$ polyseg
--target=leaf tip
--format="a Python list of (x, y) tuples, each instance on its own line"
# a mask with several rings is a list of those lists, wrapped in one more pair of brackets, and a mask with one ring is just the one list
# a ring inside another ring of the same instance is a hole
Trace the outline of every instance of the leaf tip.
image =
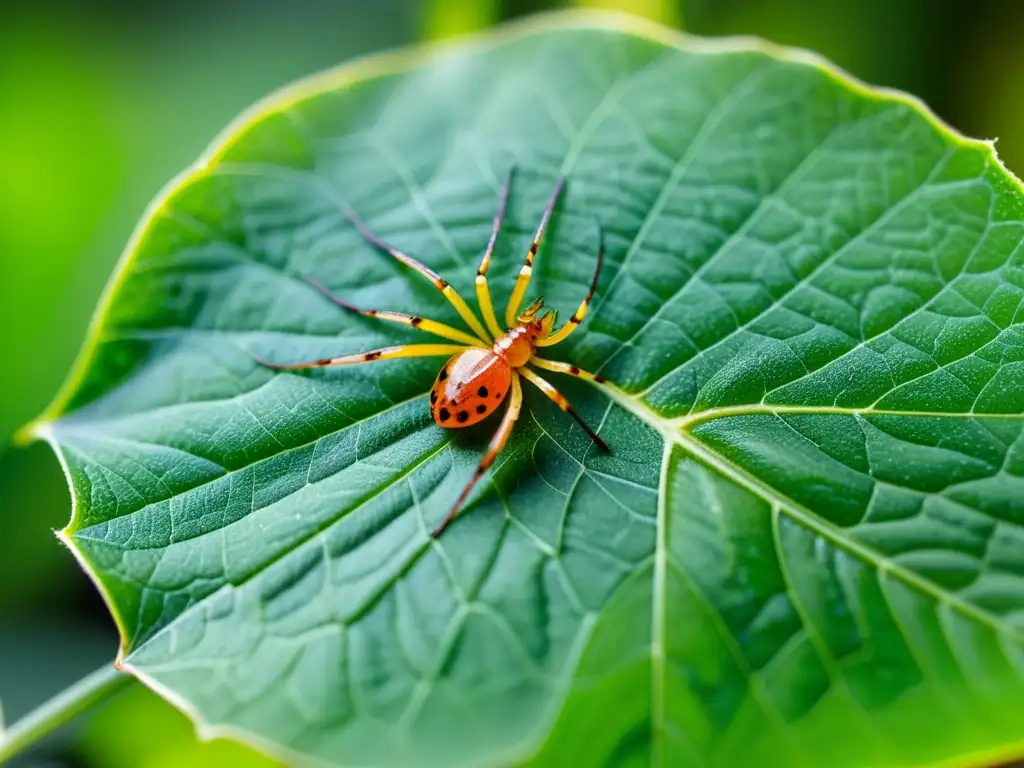
[(70, 538), (72, 533), (71, 528), (71, 522), (68, 525), (61, 529), (52, 530), (54, 535), (62, 544), (70, 549), (73, 549), (73, 545)]

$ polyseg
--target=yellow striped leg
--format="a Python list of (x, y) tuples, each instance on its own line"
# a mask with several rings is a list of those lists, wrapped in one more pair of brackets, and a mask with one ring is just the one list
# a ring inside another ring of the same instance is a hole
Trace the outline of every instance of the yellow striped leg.
[(535, 342), (536, 346), (541, 347), (549, 346), (559, 343), (569, 336), (583, 321), (587, 314), (590, 303), (597, 287), (600, 271), (604, 257), (604, 243), (603, 228), (599, 225), (599, 244), (596, 265), (587, 294), (575, 312), (562, 328)]
[(530, 363), (540, 368), (559, 373), (561, 373), (597, 383), (602, 384), (606, 383), (607, 379), (600, 375), (591, 373), (581, 369), (576, 366), (560, 362), (543, 359), (534, 355), (530, 359)]
[(533, 262), (546, 227), (559, 196), (565, 185), (565, 177), (559, 176), (557, 183), (545, 209), (531, 245), (517, 279), (506, 310), (506, 325), (511, 329), (518, 324), (518, 311), (531, 279)]
[(498, 234), (505, 215), (511, 183), (515, 168), (514, 164), (509, 171), (500, 194), (498, 210), (493, 222), (492, 233), (478, 270), (475, 282), (477, 298), (485, 322), (489, 330), (496, 340), (504, 334), (501, 329), (494, 311), (492, 299), (486, 277)]
[(442, 323), (418, 316), (382, 310), (363, 310), (333, 294), (321, 283), (315, 277), (306, 277), (307, 281), (334, 303), (346, 310), (368, 317), (372, 317), (417, 328), (431, 334), (472, 346), (486, 346), (478, 339), (465, 332)]
[(364, 239), (372, 245), (386, 252), (430, 281), (448, 300), (467, 324), (480, 339), (489, 344), (491, 340), (488, 336), (486, 331), (474, 313), (454, 288), (444, 279), (428, 267), (385, 242), (372, 232), (354, 213), (348, 212), (346, 216)]
[(537, 387), (563, 411), (571, 415), (602, 451), (611, 452), (604, 440), (599, 436), (585, 423), (566, 398), (552, 385), (532, 370), (524, 367), (518, 371), (521, 375)]
[(491, 440), (487, 451), (484, 455), (470, 480), (442, 522), (432, 533), (432, 538), (437, 538), (455, 517), (476, 483), (492, 464), (496, 458), (504, 448), (521, 411), (522, 399), (522, 394), (519, 376), (515, 371), (513, 373), (508, 407), (497, 430)]
[(388, 359), (428, 357), (437, 356), (451, 356), (468, 348), (464, 345), (426, 344), (415, 344), (381, 348), (367, 352), (354, 354), (333, 358), (324, 358), (314, 361), (289, 364), (278, 364), (269, 362), (257, 356), (253, 355), (257, 362), (268, 367), (280, 370), (292, 370), (323, 367), (343, 366)]

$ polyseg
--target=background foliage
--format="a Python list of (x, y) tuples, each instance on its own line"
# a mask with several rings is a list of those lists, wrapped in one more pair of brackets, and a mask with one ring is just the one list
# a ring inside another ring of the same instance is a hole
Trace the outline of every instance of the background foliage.
[[(294, 78), (365, 52), (455, 31), (552, 5), (538, 1), (418, 3), (408, 0), (278, 3), (202, 3), (198, 1), (150, 8), (108, 2), (82, 6), (36, 6), (30, 11), (7, 6), (0, 13), (0, 132), (0, 311), (3, 315), (2, 353), (7, 374), (0, 383), (0, 438), (4, 439), (46, 404), (68, 368), (103, 284), (146, 203), (170, 177), (187, 165), (234, 115), (260, 96)], [(975, 2), (795, 0), (695, 0), (681, 8), (660, 2), (620, 3), (671, 20), (683, 19), (689, 31), (710, 35), (751, 33), (817, 50), (868, 82), (899, 87), (921, 95), (941, 116), (971, 136), (999, 137), (1001, 155), (1019, 175), (1024, 169), (1024, 113), (1019, 98), (1024, 72), (1016, 46), (1024, 21), (1024, 8), (1013, 2)], [(0, 524), (4, 533), (0, 577), (10, 588), (0, 592), (0, 691), (9, 720), (111, 656), (115, 643), (112, 627), (84, 577), (48, 531), (67, 522), (67, 494), (56, 463), (44, 445), (7, 452), (0, 459)], [(185, 753), (193, 763), (223, 764), (222, 746), (197, 747), (181, 717), (146, 693), (137, 691), (94, 720), (81, 738), (68, 737), (51, 748), (56, 764), (125, 765), (123, 755), (136, 754), (136, 764), (177, 764)], [(161, 736), (133, 746), (132, 736), (145, 729)], [(129, 712), (134, 727), (123, 727)]]

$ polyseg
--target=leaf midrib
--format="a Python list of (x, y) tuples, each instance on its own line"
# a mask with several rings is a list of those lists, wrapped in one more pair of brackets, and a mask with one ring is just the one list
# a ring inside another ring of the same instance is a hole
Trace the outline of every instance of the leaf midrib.
[(939, 418), (984, 419), (1001, 419), (1018, 420), (1024, 418), (1021, 414), (991, 412), (955, 412), (916, 410), (880, 409), (869, 407), (810, 406), (754, 404), (750, 405), (726, 406), (692, 413), (685, 416), (671, 419), (662, 419), (655, 414), (659, 421), (670, 428), (688, 431), (697, 426), (721, 418), (749, 415), (828, 415)]
[(948, 606), (996, 633), (1018, 641), (1024, 639), (1024, 633), (1016, 632), (999, 622), (998, 618), (955, 595), (945, 592), (926, 579), (896, 563), (891, 562), (846, 534), (841, 529), (778, 491), (736, 464), (704, 445), (689, 429), (722, 418), (746, 415), (785, 415), (790, 414), (951, 418), (1022, 419), (1020, 414), (885, 410), (870, 408), (783, 405), (775, 406), (760, 404), (728, 406), (693, 412), (679, 418), (665, 419), (636, 396), (629, 395), (613, 385), (606, 384), (601, 387), (612, 400), (661, 434), (665, 442), (660, 473), (656, 539), (653, 560), (651, 639), (651, 721), (652, 765), (664, 766), (664, 682), (665, 578), (669, 563), (667, 548), (667, 477), (673, 446), (679, 446), (689, 455), (768, 503), (774, 520), (783, 513), (839, 548), (875, 567), (880, 575), (888, 573), (901, 580), (908, 586)]
[[(730, 416), (749, 414), (782, 415), (790, 413), (829, 415), (886, 415), (912, 417), (945, 417), (974, 418), (980, 416), (988, 418), (1024, 419), (1024, 414), (949, 414), (941, 412), (911, 411), (880, 411), (871, 409), (837, 408), (810, 406), (770, 406), (758, 405), (734, 406), (706, 410), (678, 419), (665, 419), (640, 400), (613, 386), (599, 385), (616, 403), (659, 433), (668, 445), (679, 446), (691, 456), (751, 493), (837, 547), (873, 566), (881, 573), (890, 573), (908, 586), (948, 606), (997, 633), (1018, 642), (1024, 642), (1024, 631), (1015, 631), (1001, 622), (998, 617), (938, 587), (932, 582), (899, 564), (889, 560), (847, 534), (840, 528), (777, 490), (735, 463), (711, 449), (688, 430), (694, 426)], [(663, 528), (666, 521), (661, 518), (663, 503), (659, 496), (659, 533), (656, 541), (655, 564), (666, 558)], [(671, 451), (666, 447), (661, 471), (664, 476)]]

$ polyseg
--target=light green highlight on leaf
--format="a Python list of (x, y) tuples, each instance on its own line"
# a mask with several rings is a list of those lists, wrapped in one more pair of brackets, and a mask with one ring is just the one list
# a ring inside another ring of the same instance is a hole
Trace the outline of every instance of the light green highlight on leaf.
[(576, 0), (575, 5), (581, 8), (605, 11), (616, 11), (627, 12), (633, 15), (670, 26), (678, 26), (682, 23), (681, 12), (682, 0)]
[(424, 3), (424, 38), (428, 40), (439, 40), (458, 36), (486, 28), (499, 20), (500, 6), (498, 0), (430, 0)]

